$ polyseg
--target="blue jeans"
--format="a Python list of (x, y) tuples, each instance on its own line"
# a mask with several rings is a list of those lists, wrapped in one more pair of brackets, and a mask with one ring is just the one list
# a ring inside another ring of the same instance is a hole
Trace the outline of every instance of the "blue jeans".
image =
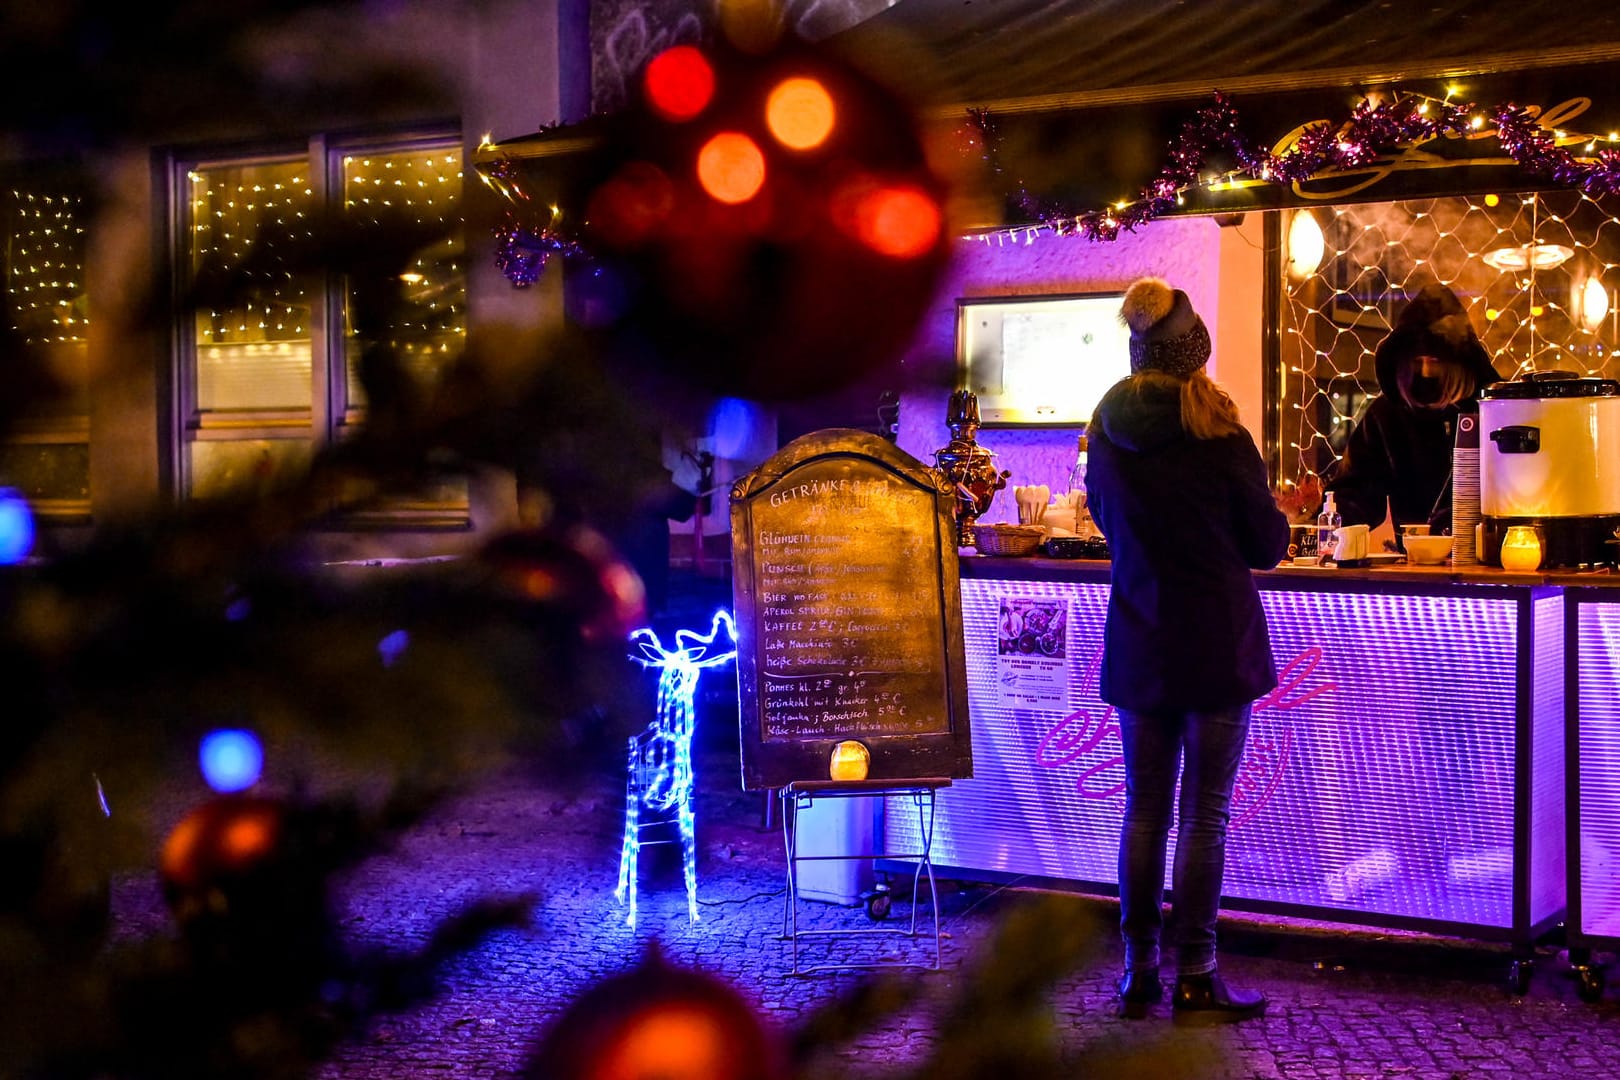
[(1173, 923), (1178, 975), (1204, 974), (1215, 969), (1215, 945), (1231, 794), (1236, 772), (1243, 755), (1252, 705), (1220, 712), (1172, 714), (1119, 713), (1126, 773), (1126, 806), (1119, 853), (1121, 924), (1128, 970), (1159, 966), (1165, 860), (1177, 779), (1180, 772), (1179, 831), (1173, 871)]

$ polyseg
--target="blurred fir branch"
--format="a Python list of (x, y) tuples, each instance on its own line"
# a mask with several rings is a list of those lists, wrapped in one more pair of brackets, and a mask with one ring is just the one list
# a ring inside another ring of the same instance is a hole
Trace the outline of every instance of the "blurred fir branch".
[[(681, 382), (659, 377), (656, 350), (567, 330), (547, 335), (485, 325), (437, 383), (420, 383), (385, 333), (410, 303), (399, 270), (442, 235), (408, 221), (317, 221), (310, 236), (264, 236), (245, 262), (199, 266), (181, 313), (250, 295), (266, 271), (349, 278), (368, 418), (354, 436), (321, 449), (305, 475), (101, 526), (86, 547), (44, 565), (0, 571), (0, 678), (9, 706), (0, 746), (0, 1076), (280, 1077), (302, 1075), (371, 1017), (430, 997), (440, 965), (493, 931), (525, 922), (529, 900), (486, 900), (442, 924), (416, 955), (350, 955), (324, 903), (331, 873), (375, 852), (468, 776), (551, 739), (569, 713), (632, 714), (620, 638), (590, 631), (620, 615), (581, 525), (612, 533), (663, 495), (658, 415), (685, 404)], [(422, 68), (340, 47), (313, 31), (334, 6), (313, 0), (125, 5), (73, 1), (9, 7), (0, 18), (0, 124), (6, 157), (47, 154), (74, 168), (95, 212), (98, 153), (242, 130), (306, 136), (340, 117), (421, 114), (450, 101)], [(243, 883), (220, 887), (224, 908), (178, 919), (174, 935), (107, 946), (108, 888), (115, 872), (150, 869), (163, 827), (157, 808), (207, 730), (251, 725), (283, 769), (289, 849)], [(1047, 999), (1053, 985), (1092, 956), (1109, 928), (1076, 917), (1075, 905), (1052, 897), (1013, 907), (986, 950), (954, 977), (932, 1057), (912, 1073), (918, 1077), (1049, 1076), (1067, 1071)], [(321, 567), (317, 530), (445, 474), (504, 469), (541, 495), (548, 519), (452, 564), (349, 575)], [(864, 982), (807, 1021), (790, 1050), (799, 1070), (920, 1000), (916, 980)], [(28, 346), (0, 318), (0, 359), (9, 373), (0, 436), (35, 402), (58, 392), (46, 353)], [(826, 359), (793, 369), (818, 390), (849, 373)], [(176, 315), (166, 296), (149, 296), (143, 327), (158, 332)]]
[(373, 49), (349, 49), (347, 37), (322, 32), (328, 18), (381, 19), (389, 9), (319, 0), (250, 0), (226, 5), (200, 0), (160, 0), (156, 3), (120, 4), (96, 0), (66, 0), (49, 4), (9, 4), (0, 15), (0, 122), (5, 154), (73, 158), (117, 145), (161, 143), (178, 138), (240, 137), (241, 132), (300, 137), (359, 116), (421, 115), (424, 109), (446, 109), (449, 102), (444, 84), (423, 66)]
[[(439, 927), (416, 956), (349, 956), (323, 903), (329, 874), (377, 850), (468, 777), (556, 739), (559, 719), (578, 711), (625, 720), (647, 706), (628, 701), (621, 636), (588, 634), (616, 602), (572, 526), (590, 521), (612, 530), (634, 511), (634, 492), (665, 479), (651, 425), (581, 341), (490, 328), (435, 387), (416, 380), (386, 332), (410, 312), (399, 274), (409, 258), (445, 234), (395, 217), (316, 223), (307, 236), (263, 236), (243, 263), (201, 265), (179, 311), (250, 297), (266, 273), (313, 272), (350, 280), (368, 422), (353, 436), (321, 451), (303, 476), (102, 524), (85, 546), (44, 564), (0, 570), (0, 680), (7, 702), (0, 747), (0, 1076), (298, 1076), (378, 1011), (406, 1008), (433, 993), (435, 970), (494, 929), (526, 921), (528, 902), (483, 901)], [(319, 3), (10, 6), (0, 18), (0, 148), (8, 158), (45, 153), (94, 218), (102, 183), (100, 155), (132, 145), (245, 130), (306, 136), (338, 117), (420, 114), (449, 100), (424, 70), (353, 50), (275, 51), (338, 7)], [(207, 947), (183, 920), (176, 937), (106, 945), (110, 881), (127, 870), (150, 872), (177, 777), (193, 773), (198, 737), (220, 726), (252, 727), (267, 746), (304, 845), (255, 886), (300, 897), (248, 919), (238, 903)], [(420, 568), (347, 572), (321, 567), (318, 532), (389, 495), (486, 467), (520, 472), (528, 483), (582, 494), (547, 499), (553, 515), (530, 536), (477, 557)], [(0, 434), (63, 391), (48, 349), (28, 345), (9, 316), (0, 320), (0, 358), (9, 374)], [(161, 330), (175, 317), (168, 296), (148, 295), (136, 329)]]

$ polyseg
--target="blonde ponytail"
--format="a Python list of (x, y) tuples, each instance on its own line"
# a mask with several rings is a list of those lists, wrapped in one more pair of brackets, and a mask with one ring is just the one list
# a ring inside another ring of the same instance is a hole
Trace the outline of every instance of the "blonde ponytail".
[(1216, 438), (1238, 433), (1243, 429), (1236, 404), (1225, 390), (1219, 386), (1201, 369), (1192, 373), (1184, 382), (1180, 391), (1181, 418), (1183, 426), (1194, 438), (1204, 439)]
[(1244, 429), (1236, 405), (1227, 392), (1211, 380), (1201, 368), (1184, 379), (1152, 369), (1144, 369), (1131, 376), (1139, 392), (1150, 387), (1176, 391), (1179, 395), (1181, 424), (1188, 434), (1197, 439), (1212, 439), (1238, 433)]

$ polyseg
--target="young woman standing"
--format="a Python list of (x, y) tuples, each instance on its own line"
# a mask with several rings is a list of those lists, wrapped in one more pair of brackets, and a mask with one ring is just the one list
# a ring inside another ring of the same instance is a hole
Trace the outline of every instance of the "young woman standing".
[(1103, 396), (1089, 429), (1088, 505), (1109, 543), (1113, 564), (1100, 683), (1101, 698), (1119, 710), (1128, 795), (1118, 858), (1126, 966), (1120, 985), (1121, 1014), (1138, 1018), (1163, 995), (1160, 973), (1164, 870), (1176, 783), (1180, 779), (1179, 834), (1173, 872), (1174, 1010), (1189, 1019), (1239, 1020), (1264, 1012), (1265, 995), (1229, 987), (1216, 970), (1215, 941), (1232, 786), (1245, 744), (1252, 702), (1277, 685), (1267, 627), (1251, 570), (1274, 567), (1286, 553), (1289, 523), (1274, 501), (1264, 463), (1230, 398), (1203, 371), (1212, 349), (1209, 334), (1184, 293), (1153, 277), (1130, 286), (1120, 314), (1130, 330), (1131, 374)]

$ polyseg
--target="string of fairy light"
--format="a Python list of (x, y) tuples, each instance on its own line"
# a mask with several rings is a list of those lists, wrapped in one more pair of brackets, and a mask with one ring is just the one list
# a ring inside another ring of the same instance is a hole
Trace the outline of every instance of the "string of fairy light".
[(1289, 229), (1282, 334), (1282, 474), (1286, 479), (1323, 471), (1337, 459), (1364, 394), (1375, 393), (1374, 349), (1390, 329), (1402, 299), (1426, 283), (1438, 282), (1458, 293), (1502, 377), (1555, 368), (1608, 378), (1620, 377), (1620, 197), (1575, 190), (1342, 205), (1296, 211)]
[[(413, 214), (414, 224), (445, 229), (447, 234), (432, 251), (419, 252), (402, 279), (423, 306), (422, 322), (416, 326), (394, 326), (394, 331), (408, 339), (420, 334), (449, 333), (457, 337), (465, 337), (465, 276), (463, 270), (464, 247), (460, 236), (462, 180), (459, 152), (442, 150), (377, 158), (350, 156), (344, 158), (344, 210), (353, 218), (373, 209), (382, 214), (399, 207)], [(411, 347), (424, 356), (436, 350), (432, 344), (391, 340), (387, 343), (394, 348)], [(440, 341), (436, 347), (441, 354), (452, 351), (448, 341)]]
[(1328, 172), (1365, 168), (1393, 149), (1440, 137), (1494, 134), (1502, 151), (1534, 178), (1597, 196), (1620, 193), (1620, 132), (1583, 133), (1542, 126), (1539, 111), (1510, 102), (1487, 106), (1452, 101), (1462, 88), (1450, 85), (1443, 98), (1411, 91), (1366, 96), (1339, 122), (1321, 121), (1304, 126), (1291, 146), (1276, 149), (1257, 142), (1243, 130), (1243, 116), (1228, 94), (1220, 93), (1186, 119), (1168, 148), (1163, 166), (1139, 191), (1102, 208), (1075, 208), (1035, 196), (1002, 162), (997, 118), (990, 110), (972, 109), (957, 135), (964, 153), (980, 155), (990, 173), (1006, 188), (1009, 199), (1024, 223), (973, 235), (984, 244), (1030, 243), (1043, 234), (1109, 242), (1185, 205), (1193, 191), (1217, 192), (1254, 183), (1298, 183)]
[[(307, 340), (311, 297), (318, 283), (288, 266), (289, 244), (312, 237), (320, 200), (303, 158), (281, 162), (203, 166), (190, 170), (191, 266), (214, 265), (244, 269), (254, 288), (237, 306), (198, 311), (198, 343), (266, 345)], [(440, 335), (465, 336), (464, 250), (460, 236), (462, 179), (459, 152), (449, 148), (345, 156), (342, 160), (341, 211), (353, 221), (396, 220), (400, 210), (415, 224), (445, 228), (448, 235), (431, 250), (420, 252), (402, 279), (419, 315), (415, 321), (393, 324), (388, 345), (425, 354), (452, 351)]]
[(6, 292), (12, 330), (22, 335), (27, 344), (84, 342), (89, 324), (84, 279), (84, 199), (71, 194), (38, 192), (12, 189), (6, 214), (4, 263)]

